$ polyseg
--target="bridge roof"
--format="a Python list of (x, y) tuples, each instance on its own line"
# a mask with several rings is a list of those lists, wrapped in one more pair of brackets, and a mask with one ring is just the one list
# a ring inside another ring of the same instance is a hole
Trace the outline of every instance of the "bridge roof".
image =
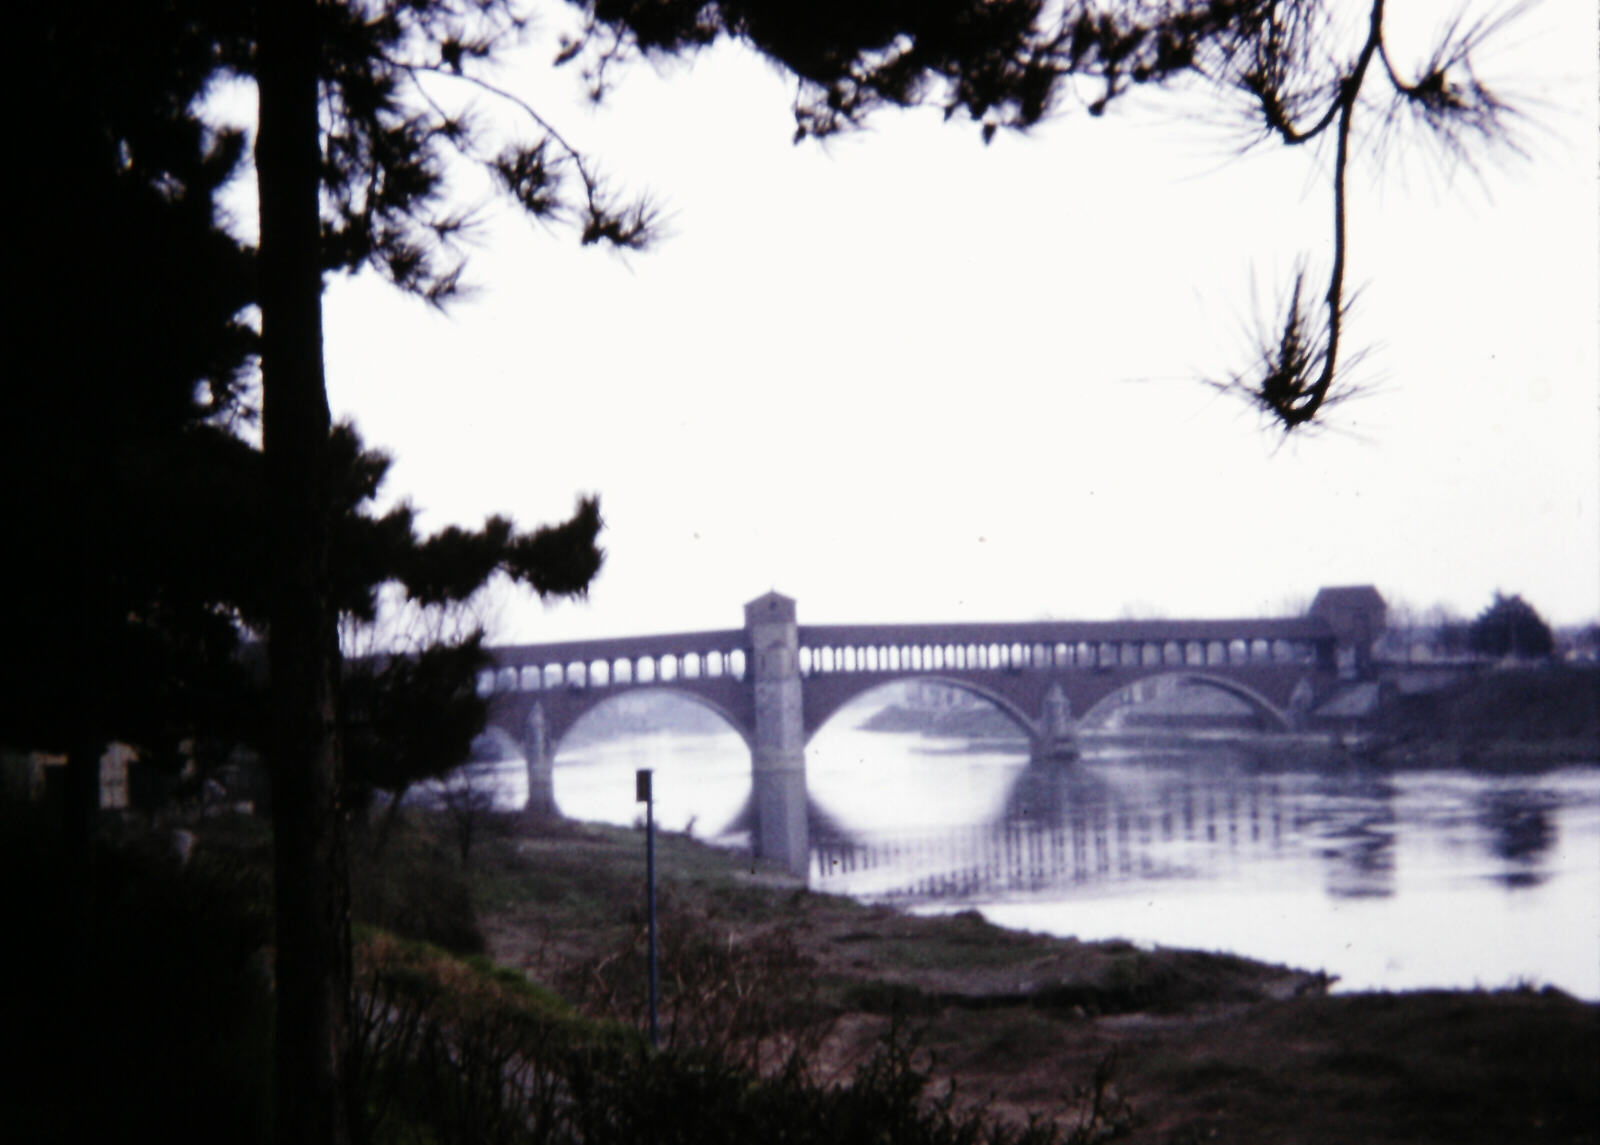
[[(1321, 617), (1217, 619), (1213, 620), (1055, 621), (883, 625), (799, 625), (799, 643), (809, 646), (855, 646), (925, 644), (1048, 644), (1236, 640), (1328, 641), (1335, 638), (1329, 623)], [(744, 629), (715, 630), (534, 644), (497, 646), (490, 649), (498, 667), (558, 663), (744, 649), (748, 638)]]
[(729, 651), (746, 647), (746, 636), (743, 628), (707, 631), (534, 644), (496, 646), (489, 649), (499, 667), (508, 667), (526, 664), (551, 664), (645, 656), (677, 655), (692, 652)]
[(1335, 637), (1327, 621), (1318, 617), (1185, 620), (1055, 621), (889, 625), (801, 625), (800, 642), (805, 645), (823, 646), (916, 644), (920, 643), (967, 644), (1146, 642), (1198, 640), (1252, 640), (1325, 641)]

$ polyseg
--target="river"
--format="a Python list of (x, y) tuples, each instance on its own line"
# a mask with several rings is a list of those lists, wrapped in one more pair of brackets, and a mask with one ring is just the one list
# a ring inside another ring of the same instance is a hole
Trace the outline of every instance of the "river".
[[(807, 748), (814, 889), (926, 911), (978, 910), (999, 925), (1068, 936), (1225, 951), (1334, 974), (1337, 990), (1552, 986), (1600, 1001), (1600, 763), (1517, 775), (1379, 771), (1352, 766), (1315, 770), (1227, 749), (1091, 750), (1074, 763), (1030, 766), (1020, 744), (870, 731), (835, 720)], [(740, 816), (750, 793), (748, 753), (736, 735), (631, 735), (557, 754), (556, 803), (569, 817), (624, 824), (640, 821), (632, 776), (637, 767), (655, 768), (658, 824), (724, 845), (749, 846)], [(519, 759), (495, 769), (501, 798), (514, 806), (524, 791)]]

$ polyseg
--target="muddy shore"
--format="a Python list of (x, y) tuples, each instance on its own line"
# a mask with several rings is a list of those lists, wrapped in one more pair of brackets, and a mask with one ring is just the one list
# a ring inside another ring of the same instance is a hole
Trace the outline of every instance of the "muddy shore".
[[(812, 892), (785, 874), (681, 837), (660, 839), (664, 1020), (684, 1038), (693, 1037), (697, 1013), (725, 1034), (739, 1022), (761, 1022), (768, 1037), (787, 1021), (821, 1067), (842, 1077), (893, 1029), (915, 1039), (938, 1084), (957, 1083), (957, 1100), (987, 1101), (997, 1115), (1020, 1121), (1040, 1116), (1076, 1126), (1092, 1105), (1113, 1139), (1160, 1145), (1206, 1142), (1594, 1142), (1600, 1139), (1600, 1007), (1552, 990), (1329, 995), (1330, 980), (1316, 970), (1270, 966), (1227, 955), (1061, 939), (997, 929), (974, 913), (928, 919)], [(598, 1014), (638, 1018), (643, 996), (642, 832), (557, 823), (537, 833), (509, 832), (488, 842), (473, 864), (472, 899), (490, 957), (561, 989)]]

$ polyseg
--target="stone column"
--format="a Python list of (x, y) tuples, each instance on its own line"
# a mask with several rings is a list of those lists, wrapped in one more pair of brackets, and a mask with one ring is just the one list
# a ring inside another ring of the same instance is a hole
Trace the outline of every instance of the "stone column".
[(755, 817), (754, 843), (757, 854), (803, 876), (810, 869), (801, 680), (798, 667), (798, 633), (795, 601), (774, 591), (745, 605), (746, 630), (752, 673), (754, 726), (754, 744), (752, 756)]
[(1043, 710), (1039, 722), (1039, 733), (1033, 746), (1033, 757), (1035, 762), (1050, 760), (1062, 761), (1076, 759), (1079, 755), (1071, 706), (1059, 681), (1052, 683), (1043, 701)]
[(531, 820), (543, 821), (556, 817), (557, 813), (553, 792), (553, 755), (550, 749), (546, 728), (546, 719), (542, 703), (535, 699), (527, 717), (522, 744), (527, 770), (528, 798), (524, 808), (524, 815)]
[(1309, 725), (1311, 713), (1315, 705), (1315, 690), (1309, 678), (1303, 677), (1296, 685), (1290, 697), (1287, 714), (1293, 729), (1297, 731), (1305, 731)]

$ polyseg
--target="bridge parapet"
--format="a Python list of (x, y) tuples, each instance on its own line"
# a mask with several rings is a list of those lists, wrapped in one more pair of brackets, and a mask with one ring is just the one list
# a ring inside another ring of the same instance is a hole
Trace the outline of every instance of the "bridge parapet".
[(707, 678), (729, 677), (743, 681), (746, 671), (747, 640), (743, 629), (735, 629), (584, 641), (497, 647), (491, 650), (496, 667), (479, 674), (478, 693), (486, 697), (498, 694), (572, 688), (609, 688)]
[(881, 626), (801, 626), (799, 660), (802, 677), (846, 671), (881, 673), (999, 671), (1006, 672), (1123, 667), (1198, 667), (1271, 663), (1333, 666), (1337, 637), (1321, 618), (1296, 618), (1184, 621), (1074, 622)]

